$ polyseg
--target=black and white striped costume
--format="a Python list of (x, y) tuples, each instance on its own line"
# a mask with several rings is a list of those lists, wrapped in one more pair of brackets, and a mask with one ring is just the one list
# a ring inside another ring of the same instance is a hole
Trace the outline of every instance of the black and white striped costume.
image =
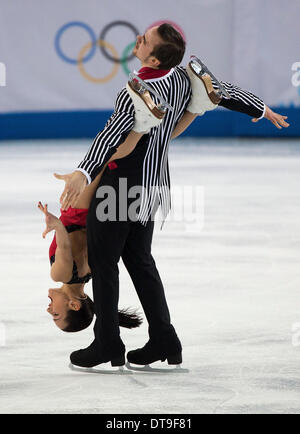
[[(168, 148), (172, 133), (175, 127), (187, 108), (191, 95), (191, 87), (188, 75), (184, 67), (175, 67), (167, 74), (159, 78), (144, 80), (174, 108), (174, 112), (168, 111), (161, 125), (151, 129), (148, 139), (147, 151), (143, 163), (143, 175), (141, 184), (149, 194), (143, 194), (138, 220), (144, 224), (149, 220), (157, 199), (161, 207), (163, 220), (165, 219), (171, 207), (170, 198), (170, 182), (168, 162)], [(124, 87), (118, 94), (114, 112), (102, 131), (97, 135), (85, 157), (78, 167), (86, 176), (89, 182), (94, 179), (122, 142), (133, 127), (135, 111), (131, 98)], [(265, 105), (261, 99), (251, 93), (229, 83), (221, 82), (231, 97), (231, 99), (223, 98), (219, 105), (231, 110), (242, 112), (256, 118), (264, 117)], [(152, 96), (156, 104), (160, 102)]]
[[(97, 354), (104, 354), (112, 358), (124, 353), (125, 348), (120, 336), (118, 317), (119, 283), (119, 272), (118, 265), (121, 258), (130, 276), (143, 308), (149, 326), (148, 330), (150, 341), (163, 354), (174, 354), (181, 353), (181, 345), (171, 320), (163, 285), (152, 254), (152, 241), (154, 226), (153, 216), (159, 202), (162, 210), (162, 218), (166, 217), (170, 208), (170, 185), (168, 161), (168, 147), (173, 130), (185, 111), (191, 98), (191, 84), (185, 69), (181, 67), (176, 67), (161, 77), (147, 80), (148, 84), (174, 108), (174, 112), (168, 111), (161, 125), (151, 129), (149, 134), (143, 135), (133, 152), (126, 157), (117, 161), (117, 169), (105, 169), (98, 186), (111, 188), (116, 194), (116, 204), (122, 204), (126, 195), (127, 212), (134, 200), (129, 194), (130, 188), (142, 185), (152, 192), (150, 196), (144, 193), (138, 213), (138, 221), (128, 218), (123, 220), (119, 212), (116, 218), (100, 220), (97, 213), (105, 200), (101, 194), (95, 194), (91, 202), (87, 219), (87, 238), (90, 268), (93, 278), (93, 295), (96, 317), (94, 328), (95, 340), (93, 345), (97, 346)], [(126, 137), (134, 125), (135, 110), (130, 96), (125, 88), (118, 94), (115, 110), (102, 132), (97, 135), (90, 149), (78, 169), (84, 172), (88, 178), (93, 179), (103, 167)], [(265, 104), (255, 96), (229, 84), (224, 84), (233, 99), (221, 101), (225, 107), (244, 112), (259, 118), (263, 113)], [(128, 183), (124, 194), (120, 183), (121, 178)]]

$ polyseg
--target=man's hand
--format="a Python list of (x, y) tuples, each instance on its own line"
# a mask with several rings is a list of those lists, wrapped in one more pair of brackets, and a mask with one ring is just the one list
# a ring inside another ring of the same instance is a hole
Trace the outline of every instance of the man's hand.
[[(274, 112), (268, 107), (266, 107), (266, 111), (264, 117), (273, 123), (278, 129), (282, 129), (282, 126), (286, 128), (290, 126), (285, 120), (287, 117)], [(251, 122), (257, 122), (260, 120), (256, 118), (255, 118), (251, 120), (253, 121)]]
[(55, 173), (54, 175), (57, 179), (65, 181), (65, 188), (60, 198), (60, 202), (62, 210), (67, 210), (71, 206), (73, 207), (80, 194), (82, 193), (87, 184), (87, 180), (85, 176), (81, 171), (75, 171), (70, 174), (60, 175)]

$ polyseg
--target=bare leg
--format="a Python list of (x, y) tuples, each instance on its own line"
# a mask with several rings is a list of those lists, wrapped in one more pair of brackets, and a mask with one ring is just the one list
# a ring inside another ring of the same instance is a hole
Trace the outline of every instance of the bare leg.
[(125, 141), (118, 147), (117, 152), (112, 156), (113, 157), (109, 160), (112, 161), (123, 158), (130, 154), (135, 148), (137, 144), (140, 139), (144, 134), (145, 133), (138, 133), (134, 131), (131, 131)]
[(171, 138), (173, 139), (177, 137), (187, 129), (188, 127), (194, 120), (198, 115), (199, 114), (192, 113), (188, 111), (186, 111), (178, 123), (174, 130)]
[[(138, 133), (134, 131), (131, 131), (126, 139), (118, 148), (115, 154), (110, 158), (109, 162), (126, 157), (128, 155), (134, 150), (138, 142), (143, 135), (143, 133)], [(74, 208), (84, 209), (88, 209), (93, 196), (96, 190), (102, 175), (108, 163), (107, 163), (102, 170), (93, 181), (92, 183), (88, 185), (80, 195), (77, 200), (75, 204)]]

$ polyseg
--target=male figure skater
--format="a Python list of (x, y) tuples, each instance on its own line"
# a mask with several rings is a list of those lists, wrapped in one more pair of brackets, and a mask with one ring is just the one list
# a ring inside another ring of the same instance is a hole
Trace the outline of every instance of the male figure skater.
[[(113, 366), (122, 366), (125, 362), (125, 347), (120, 337), (118, 318), (118, 304), (119, 290), (118, 263), (121, 256), (130, 275), (144, 310), (149, 326), (149, 339), (144, 347), (127, 353), (128, 362), (139, 365), (147, 365), (159, 360), (163, 361), (167, 360), (169, 364), (179, 364), (182, 360), (182, 345), (171, 322), (162, 282), (151, 253), (151, 247), (154, 224), (153, 217), (159, 205), (164, 219), (170, 210), (170, 184), (168, 164), (168, 147), (170, 139), (184, 130), (201, 111), (197, 111), (192, 95), (191, 80), (186, 69), (178, 66), (181, 62), (185, 51), (185, 43), (180, 34), (168, 23), (150, 29), (142, 36), (138, 36), (134, 53), (141, 62), (139, 77), (146, 81), (173, 109), (167, 111), (161, 123), (143, 135), (139, 132), (141, 138), (133, 151), (126, 158), (116, 160), (116, 168), (106, 168), (99, 184), (100, 189), (93, 198), (87, 220), (87, 230), (89, 262), (93, 277), (93, 292), (97, 318), (94, 329), (95, 339), (88, 348), (71, 353), (71, 364), (83, 367), (91, 367), (110, 361)], [(128, 91), (124, 87), (118, 95), (114, 112), (102, 132), (97, 135), (91, 147), (76, 171), (71, 174), (58, 176), (67, 182), (61, 198), (62, 208), (68, 208), (86, 184), (95, 178), (116, 151), (120, 149), (128, 135), (135, 125), (135, 107)], [(259, 98), (250, 93), (227, 83), (223, 83), (231, 99), (222, 98), (219, 104), (230, 109), (241, 111), (257, 119), (265, 116), (273, 122), (286, 126), (285, 117), (272, 112)], [(100, 191), (102, 187), (111, 187), (116, 194), (117, 204), (116, 219), (103, 221), (105, 199)], [(133, 204), (133, 198), (127, 198), (130, 187), (141, 186), (141, 199), (135, 219), (128, 218), (128, 212)], [(119, 210), (119, 204), (126, 206), (127, 218)], [(158, 100), (152, 97), (157, 105)]]

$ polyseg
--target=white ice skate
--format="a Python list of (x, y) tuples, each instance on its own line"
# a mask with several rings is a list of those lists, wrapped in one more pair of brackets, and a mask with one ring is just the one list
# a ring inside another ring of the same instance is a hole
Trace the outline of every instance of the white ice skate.
[(72, 371), (84, 373), (103, 374), (124, 375), (131, 375), (134, 373), (127, 369), (124, 369), (124, 366), (117, 367), (116, 369), (111, 368), (107, 368), (107, 370), (105, 367), (101, 369), (97, 368), (83, 368), (76, 366), (71, 363), (70, 362), (69, 367)]
[(166, 374), (167, 373), (175, 373), (179, 374), (184, 373), (189, 373), (189, 370), (187, 369), (182, 368), (180, 364), (179, 364), (172, 368), (167, 368), (169, 367), (163, 368), (154, 368), (149, 365), (141, 366), (132, 365), (130, 362), (126, 362), (126, 367), (130, 370), (141, 372), (156, 373)]
[[(154, 127), (159, 126), (162, 122), (167, 110), (173, 111), (172, 107), (144, 81), (138, 77), (139, 76), (131, 72), (126, 88), (132, 99), (135, 109), (135, 123), (132, 131), (147, 133)], [(161, 104), (156, 105), (151, 97), (151, 93), (157, 97)]]
[[(187, 110), (192, 113), (203, 115), (206, 111), (210, 111), (216, 108), (220, 102), (223, 95), (230, 99), (230, 96), (220, 82), (215, 77), (201, 60), (195, 56), (191, 56), (191, 59), (186, 69), (191, 81), (192, 89), (192, 97)], [(212, 79), (218, 87), (216, 91), (213, 86)]]

